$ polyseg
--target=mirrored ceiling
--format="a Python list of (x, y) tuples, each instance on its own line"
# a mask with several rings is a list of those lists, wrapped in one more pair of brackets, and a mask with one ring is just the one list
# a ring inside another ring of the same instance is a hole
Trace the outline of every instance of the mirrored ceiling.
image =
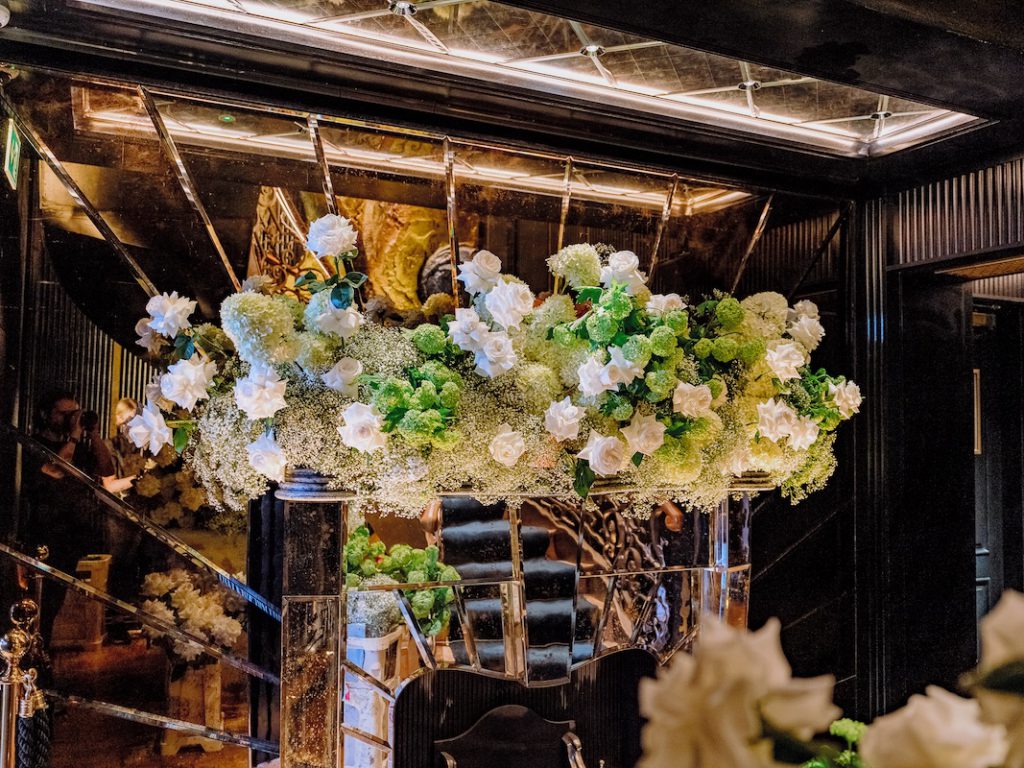
[(880, 155), (924, 143), (982, 123), (972, 116), (778, 70), (486, 0), (170, 0), (79, 0), (81, 5), (157, 16), (165, 19), (215, 28), (229, 34), (253, 35), (477, 79), (746, 133), (850, 156)]

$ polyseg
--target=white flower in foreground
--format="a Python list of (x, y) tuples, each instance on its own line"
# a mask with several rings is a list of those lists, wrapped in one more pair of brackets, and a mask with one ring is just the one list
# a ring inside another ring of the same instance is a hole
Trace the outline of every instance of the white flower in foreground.
[(194, 408), (197, 401), (208, 397), (207, 390), (218, 370), (213, 362), (204, 362), (198, 354), (194, 354), (191, 358), (173, 363), (160, 378), (160, 388), (162, 395), (188, 411)]
[(793, 323), (802, 317), (808, 317), (817, 320), (821, 319), (819, 309), (815, 303), (809, 300), (800, 300), (787, 311), (787, 318), (789, 323)]
[(163, 446), (173, 444), (173, 433), (166, 423), (163, 414), (153, 403), (148, 403), (145, 408), (128, 422), (128, 436), (138, 448), (148, 448), (151, 454), (157, 454)]
[(467, 352), (475, 353), (480, 350), (490, 334), (490, 331), (486, 324), (482, 322), (475, 310), (470, 308), (457, 308), (455, 312), (455, 319), (448, 323), (448, 333), (452, 343)]
[(154, 331), (150, 325), (151, 320), (147, 318), (142, 318), (137, 323), (135, 327), (135, 332), (140, 337), (136, 340), (136, 344), (144, 349), (151, 354), (158, 354), (167, 343), (165, 339)]
[(643, 367), (625, 358), (622, 348), (617, 346), (609, 347), (610, 357), (602, 371), (602, 379), (607, 388), (614, 389), (621, 384), (627, 384), (644, 375)]
[(587, 397), (595, 397), (610, 389), (614, 389), (616, 385), (610, 384), (604, 375), (605, 367), (597, 356), (591, 356), (578, 369), (579, 387), (582, 394)]
[(458, 280), (463, 283), (467, 292), (471, 295), (487, 291), (496, 286), (501, 272), (502, 265), (500, 259), (490, 251), (481, 250), (474, 255), (471, 261), (460, 263), (458, 270)]
[(287, 405), (284, 395), (287, 382), (279, 377), (274, 368), (267, 366), (252, 366), (247, 376), (237, 380), (234, 387), (234, 395), (237, 406), (243, 411), (250, 420), (269, 418)]
[(928, 686), (926, 695), (914, 694), (905, 707), (875, 720), (868, 728), (860, 743), (860, 755), (873, 768), (987, 768), (1003, 764), (1007, 749), (1006, 735), (1003, 727), (982, 723), (980, 707), (976, 701), (957, 696), (936, 686)]
[(646, 455), (650, 455), (663, 445), (666, 427), (652, 413), (642, 415), (634, 415), (629, 425), (620, 430), (626, 440), (631, 453), (640, 453)]
[(350, 306), (340, 310), (331, 303), (327, 302), (325, 311), (316, 316), (315, 321), (316, 328), (323, 333), (333, 334), (347, 340), (356, 333), (364, 321), (363, 317), (356, 309)]
[(795, 419), (789, 430), (788, 445), (795, 450), (805, 450), (813, 444), (819, 435), (819, 426), (814, 420), (808, 417), (801, 416)]
[(598, 475), (607, 476), (613, 475), (624, 469), (628, 461), (625, 444), (615, 436), (603, 436), (594, 430), (591, 430), (587, 443), (581, 451), (577, 454), (577, 458), (587, 460), (592, 470)]
[(625, 286), (628, 295), (636, 295), (645, 285), (646, 277), (639, 269), (639, 260), (635, 253), (628, 251), (620, 251), (610, 255), (606, 266), (601, 268), (600, 279), (603, 286), (610, 287), (613, 283)]
[(517, 357), (510, 339), (504, 332), (494, 332), (488, 334), (482, 346), (475, 354), (476, 373), (489, 378), (493, 378), (508, 371), (515, 365)]
[(687, 417), (695, 419), (706, 415), (710, 412), (713, 398), (710, 388), (707, 384), (694, 385), (681, 381), (676, 387), (673, 393), (673, 411)]
[(358, 388), (356, 380), (363, 372), (363, 366), (360, 361), (346, 356), (340, 360), (328, 371), (322, 375), (323, 382), (328, 388), (341, 393), (348, 397), (356, 397), (358, 393)]
[(854, 414), (859, 412), (859, 408), (862, 402), (862, 396), (858, 385), (853, 382), (847, 381), (839, 384), (829, 383), (829, 396), (833, 398), (842, 418), (847, 419), (851, 418)]
[(812, 351), (817, 348), (825, 334), (824, 328), (818, 319), (807, 316), (801, 316), (794, 322), (790, 324), (787, 330), (789, 336), (798, 342), (808, 351)]
[(772, 619), (760, 630), (751, 634), (711, 621), (703, 625), (693, 655), (677, 654), (670, 666), (662, 670), (656, 680), (642, 680), (640, 687), (640, 711), (649, 720), (642, 733), (644, 752), (639, 768), (766, 768), (771, 764), (762, 737), (762, 716), (775, 727), (805, 739), (824, 729), (841, 713), (831, 702), (834, 679), (830, 676), (795, 680), (780, 647), (778, 620)]
[(314, 221), (310, 227), (307, 240), (306, 247), (320, 258), (331, 256), (337, 256), (352, 250), (355, 246), (357, 238), (357, 233), (347, 218), (332, 214), (328, 214)]
[(287, 458), (272, 434), (265, 433), (256, 440), (246, 446), (249, 464), (259, 473), (276, 482), (283, 482), (287, 463)]
[(675, 293), (663, 294), (665, 295), (656, 294), (651, 296), (646, 303), (646, 308), (648, 313), (655, 316), (659, 316), (669, 311), (685, 309), (685, 305), (681, 297)]
[(798, 369), (805, 364), (805, 355), (798, 346), (790, 342), (783, 342), (768, 349), (765, 358), (774, 375), (782, 382), (800, 377)]
[(600, 256), (592, 244), (575, 244), (564, 247), (546, 260), (552, 274), (563, 278), (571, 287), (576, 288), (587, 286), (595, 286), (600, 282), (601, 267)]
[(553, 401), (545, 412), (544, 422), (546, 430), (559, 442), (572, 439), (577, 439), (579, 435), (580, 424), (584, 414), (584, 409), (572, 404), (571, 400), (568, 396), (560, 401)]
[(498, 426), (498, 432), (489, 444), (489, 453), (495, 461), (507, 467), (513, 467), (526, 450), (526, 443), (521, 433), (512, 429), (509, 424), (505, 423)]
[(797, 413), (784, 401), (772, 398), (767, 401), (757, 405), (758, 419), (758, 430), (761, 436), (771, 441), (776, 442), (790, 434), (797, 420)]
[(522, 283), (514, 281), (499, 282), (486, 294), (485, 305), (495, 322), (504, 329), (518, 329), (523, 319), (533, 311), (534, 297), (528, 286)]
[(338, 428), (343, 444), (364, 453), (372, 453), (386, 445), (386, 436), (381, 430), (383, 419), (380, 413), (375, 408), (362, 403), (352, 403), (344, 409), (341, 415), (344, 424)]
[(146, 310), (150, 316), (149, 325), (152, 331), (172, 338), (176, 336), (180, 330), (190, 327), (191, 323), (188, 318), (196, 308), (197, 302), (186, 297), (179, 297), (176, 291), (169, 294), (165, 293), (150, 298), (147, 303)]

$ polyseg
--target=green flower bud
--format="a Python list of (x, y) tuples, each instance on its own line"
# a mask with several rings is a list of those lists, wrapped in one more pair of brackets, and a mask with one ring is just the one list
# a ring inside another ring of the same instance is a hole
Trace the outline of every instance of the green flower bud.
[(650, 346), (652, 353), (661, 357), (667, 357), (671, 355), (676, 348), (676, 335), (671, 328), (664, 326), (659, 326), (652, 331), (650, 337)]
[(726, 337), (722, 337), (714, 339), (712, 353), (715, 359), (724, 363), (731, 362), (736, 356), (738, 352), (738, 344), (734, 339)]
[(697, 358), (701, 359), (705, 359), (711, 355), (714, 347), (713, 342), (707, 338), (702, 338), (694, 345), (694, 353)]
[(430, 324), (424, 324), (417, 327), (412, 333), (412, 342), (421, 353), (428, 355), (437, 355), (443, 353), (447, 345), (447, 338), (444, 332), (439, 326)]
[(618, 331), (618, 324), (614, 318), (607, 314), (602, 312), (595, 312), (588, 317), (586, 323), (586, 328), (591, 339), (599, 344), (608, 344)]
[(650, 340), (646, 336), (638, 335), (629, 338), (622, 346), (623, 354), (627, 360), (634, 362), (642, 367), (646, 366), (650, 359), (652, 352)]
[(668, 327), (678, 336), (682, 336), (686, 334), (688, 330), (688, 316), (684, 310), (672, 310), (664, 315), (663, 320), (664, 324)]
[(725, 329), (735, 329), (743, 320), (745, 311), (739, 301), (731, 296), (720, 300), (715, 309), (715, 314), (716, 318)]
[(754, 364), (763, 357), (766, 351), (765, 343), (759, 339), (754, 339), (741, 344), (738, 353), (738, 357), (745, 365), (750, 366)]

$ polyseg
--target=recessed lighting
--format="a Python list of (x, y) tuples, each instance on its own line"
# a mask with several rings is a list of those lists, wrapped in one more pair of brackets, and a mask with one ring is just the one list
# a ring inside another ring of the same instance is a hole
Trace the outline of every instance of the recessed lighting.
[(581, 55), (588, 56), (599, 57), (605, 54), (605, 50), (602, 46), (595, 44), (588, 44), (580, 50)]
[(237, 119), (233, 115), (229, 114), (222, 114), (219, 116), (219, 120), (224, 123), (233, 123)]
[(389, 5), (389, 9), (392, 13), (401, 17), (412, 17), (416, 12), (416, 8), (414, 3), (409, 0), (390, 0)]
[(761, 89), (762, 85), (759, 81), (753, 80), (748, 80), (739, 83), (737, 87), (742, 91), (756, 91)]

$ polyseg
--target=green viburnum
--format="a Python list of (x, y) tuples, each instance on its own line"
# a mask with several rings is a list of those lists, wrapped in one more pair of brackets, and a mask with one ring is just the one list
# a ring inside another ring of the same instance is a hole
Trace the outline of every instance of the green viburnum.
[(608, 344), (619, 330), (619, 323), (610, 315), (600, 311), (596, 311), (587, 318), (586, 323), (587, 332), (591, 340), (599, 344)]
[(611, 393), (602, 408), (602, 412), (619, 421), (627, 421), (632, 417), (634, 409), (633, 406), (625, 396), (615, 393)]
[(714, 340), (712, 352), (713, 357), (720, 362), (726, 363), (732, 361), (736, 357), (738, 350), (738, 345), (735, 340), (727, 337), (719, 337)]
[(645, 367), (650, 360), (652, 352), (652, 346), (649, 338), (642, 335), (630, 336), (622, 346), (624, 357), (628, 360), (635, 363), (641, 367)]
[(459, 403), (461, 391), (458, 385), (451, 381), (447, 381), (442, 385), (439, 395), (439, 400), (442, 407), (453, 411), (457, 409)]
[(391, 377), (375, 390), (373, 398), (374, 404), (381, 413), (385, 414), (400, 408), (407, 408), (414, 393), (412, 386), (407, 382)]
[(410, 401), (411, 408), (425, 411), (437, 407), (440, 402), (437, 390), (435, 386), (431, 381), (427, 380), (420, 383)]
[(714, 347), (714, 343), (709, 338), (701, 338), (694, 346), (693, 352), (696, 357), (700, 359), (706, 359), (712, 354)]
[(432, 442), (434, 437), (444, 429), (444, 420), (440, 412), (435, 409), (431, 408), (422, 410), (416, 409), (410, 409), (405, 412), (397, 426), (398, 431), (413, 444), (424, 444)]
[(631, 299), (622, 288), (617, 287), (610, 290), (604, 291), (601, 297), (600, 306), (607, 311), (610, 316), (617, 320), (623, 320), (629, 316), (633, 309), (633, 304)]
[(647, 396), (647, 399), (652, 402), (659, 402), (670, 397), (678, 381), (676, 377), (672, 371), (664, 370), (654, 370), (647, 373), (644, 378), (644, 382), (650, 391)]
[(673, 353), (676, 348), (676, 335), (670, 327), (664, 326), (659, 326), (652, 331), (650, 337), (650, 346), (652, 353), (661, 357), (667, 357)]
[(417, 368), (412, 370), (411, 373), (414, 379), (430, 381), (438, 390), (443, 389), (447, 383), (452, 383), (461, 389), (464, 383), (460, 374), (439, 361), (431, 360), (425, 362)]
[(738, 353), (739, 358), (746, 366), (751, 366), (763, 357), (766, 351), (766, 346), (763, 340), (759, 339), (753, 339), (745, 342), (740, 345)]
[(715, 308), (715, 316), (719, 323), (726, 329), (731, 330), (739, 326), (743, 321), (745, 312), (739, 301), (732, 297), (726, 297), (719, 301)]
[(689, 319), (687, 313), (683, 310), (672, 310), (664, 315), (663, 320), (664, 324), (668, 327), (678, 336), (682, 336), (687, 333), (689, 326)]
[(565, 347), (571, 347), (576, 343), (577, 338), (567, 324), (556, 325), (552, 330), (552, 339), (558, 346)]
[(714, 377), (706, 382), (706, 383), (710, 390), (713, 399), (717, 399), (725, 390), (725, 384), (723, 380), (717, 377)]
[(430, 324), (424, 324), (417, 327), (412, 333), (412, 342), (420, 352), (426, 355), (438, 355), (443, 353), (447, 346), (447, 337), (445, 333), (439, 326)]

